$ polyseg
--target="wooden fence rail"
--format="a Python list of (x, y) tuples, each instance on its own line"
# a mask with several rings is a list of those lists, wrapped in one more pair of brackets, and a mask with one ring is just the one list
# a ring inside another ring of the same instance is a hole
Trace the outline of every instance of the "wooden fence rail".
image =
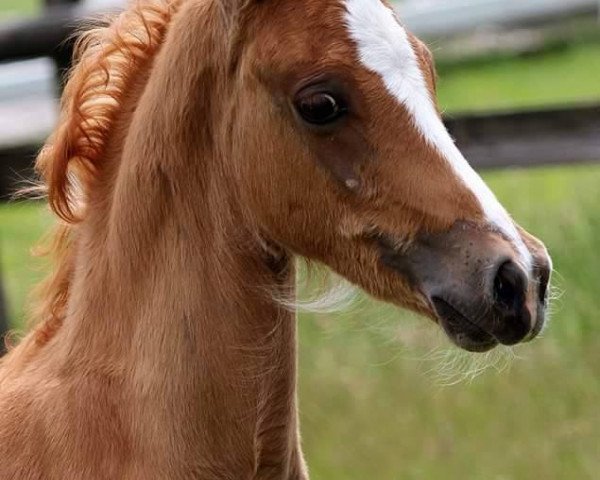
[(65, 7), (51, 9), (43, 16), (32, 19), (27, 19), (0, 24), (0, 62), (14, 61), (42, 57), (53, 57), (64, 50), (65, 41), (75, 33), (78, 23), (71, 8)]
[(461, 115), (445, 120), (459, 147), (475, 168), (479, 169), (494, 168), (522, 167), (600, 161), (600, 104), (594, 104), (511, 112)]
[[(544, 109), (516, 112), (484, 113), (459, 115), (446, 118), (446, 123), (458, 146), (476, 169), (523, 167), (600, 161), (600, 105), (582, 105), (560, 108)], [(32, 178), (32, 164), (40, 145), (33, 144), (0, 149), (0, 200), (8, 200), (23, 181)]]
[(38, 17), (0, 23), (0, 62), (16, 61), (42, 57), (49, 57), (53, 59), (57, 67), (57, 77), (60, 82), (64, 73), (69, 67), (73, 53), (74, 36), (82, 21), (81, 9), (77, 7), (81, 0), (44, 0), (45, 9), (43, 15)]

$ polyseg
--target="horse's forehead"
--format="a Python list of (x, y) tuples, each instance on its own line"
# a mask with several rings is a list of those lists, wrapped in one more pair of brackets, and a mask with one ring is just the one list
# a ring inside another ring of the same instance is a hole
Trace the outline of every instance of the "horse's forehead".
[[(344, 0), (308, 0), (304, 1), (292, 0), (282, 0), (275, 8), (263, 10), (258, 22), (259, 40), (267, 39), (268, 43), (259, 46), (267, 49), (277, 47), (279, 52), (290, 57), (292, 53), (298, 53), (302, 55), (322, 56), (327, 54), (333, 48), (353, 48), (353, 43), (348, 34), (345, 17), (347, 12)], [(286, 52), (290, 47), (295, 52)]]
[[(416, 41), (410, 34), (406, 33), (406, 38), (400, 37), (386, 25), (378, 25), (372, 22), (372, 12), (378, 9), (391, 10), (388, 4), (380, 0), (281, 0), (273, 9), (265, 8), (257, 22), (257, 31), (254, 54), (261, 66), (274, 66), (276, 70), (300, 70), (307, 66), (333, 71), (340, 69), (353, 76), (363, 77), (364, 81), (369, 83), (378, 80), (372, 76), (373, 69), (367, 68), (361, 57), (361, 47), (355, 34), (357, 26), (363, 37), (370, 37), (367, 41), (382, 58), (390, 58), (389, 45), (390, 40), (404, 45), (404, 48), (413, 49), (412, 41)], [(429, 81), (430, 73), (428, 68), (421, 69), (423, 62), (421, 52), (417, 49), (416, 53), (423, 76)], [(381, 39), (388, 41), (388, 51), (382, 50)], [(404, 31), (397, 19), (393, 17), (397, 27)], [(358, 19), (360, 22), (352, 22), (352, 18)]]

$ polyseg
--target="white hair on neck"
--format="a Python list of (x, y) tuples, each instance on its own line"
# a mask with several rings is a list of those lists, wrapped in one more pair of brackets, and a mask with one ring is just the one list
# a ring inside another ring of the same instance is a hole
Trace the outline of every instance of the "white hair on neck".
[(388, 361), (393, 361), (400, 357), (405, 357), (424, 365), (426, 375), (430, 377), (434, 384), (444, 387), (473, 382), (480, 376), (489, 371), (500, 373), (510, 368), (514, 360), (519, 358), (516, 354), (514, 348), (500, 345), (490, 351), (483, 353), (472, 353), (450, 344), (448, 338), (438, 326), (425, 323), (424, 319), (391, 306), (366, 297), (360, 289), (326, 267), (300, 259), (297, 263), (296, 288), (299, 292), (297, 299), (294, 291), (285, 293), (272, 293), (274, 300), (286, 309), (300, 313), (327, 314), (351, 313), (352, 317), (364, 324), (364, 329), (373, 332), (387, 344), (395, 344), (399, 352)]
[(427, 373), (432, 375), (436, 384), (443, 386), (452, 386), (461, 383), (470, 383), (487, 371), (492, 370), (501, 373), (509, 368), (514, 360), (518, 358), (513, 348), (501, 345), (485, 353), (474, 353), (463, 350), (458, 347), (452, 345), (434, 349), (421, 358), (423, 362), (432, 364)]
[[(419, 365), (426, 378), (435, 385), (445, 387), (472, 382), (485, 373), (492, 372), (499, 374), (509, 369), (515, 359), (519, 358), (515, 352), (515, 348), (500, 345), (485, 353), (474, 353), (463, 350), (452, 344), (439, 326), (415, 314), (409, 314), (396, 308), (382, 309), (382, 315), (377, 315), (375, 324), (372, 321), (374, 316), (369, 316), (370, 321), (367, 328), (386, 344), (392, 355), (388, 360), (376, 365), (385, 365), (401, 358)], [(364, 312), (374, 312), (371, 307)], [(378, 313), (381, 306), (376, 306)]]
[(296, 286), (296, 292), (286, 294), (278, 291), (273, 298), (281, 305), (289, 310), (301, 312), (322, 314), (343, 312), (349, 310), (360, 296), (359, 289), (342, 277), (325, 267), (320, 266), (316, 267), (308, 262), (303, 262), (301, 258), (297, 263)]

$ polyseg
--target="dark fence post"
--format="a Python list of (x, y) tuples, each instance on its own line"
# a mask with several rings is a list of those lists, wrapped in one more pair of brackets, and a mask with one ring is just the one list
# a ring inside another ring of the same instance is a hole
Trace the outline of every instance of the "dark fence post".
[[(58, 93), (61, 93), (64, 86), (65, 78), (70, 68), (73, 56), (74, 40), (73, 38), (67, 38), (59, 47), (58, 45), (52, 58), (56, 66), (56, 78), (58, 89)], [(45, 9), (50, 9), (62, 6), (74, 5), (81, 2), (79, 0), (44, 0)]]

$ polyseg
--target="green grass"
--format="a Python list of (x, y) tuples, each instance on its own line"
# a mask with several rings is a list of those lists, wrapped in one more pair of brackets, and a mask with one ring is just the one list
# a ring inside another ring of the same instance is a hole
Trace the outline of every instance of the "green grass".
[(499, 59), (492, 62), (474, 64), (456, 68), (442, 68), (439, 73), (438, 93), (442, 109), (446, 111), (485, 110), (531, 107), (600, 100), (600, 42), (587, 44), (574, 44), (558, 50), (552, 50), (535, 56)]
[(45, 208), (40, 203), (23, 203), (8, 204), (0, 204), (0, 270), (6, 293), (9, 310), (9, 315), (13, 320), (13, 325), (18, 326), (23, 325), (24, 309), (27, 296), (36, 282), (44, 276), (43, 261), (36, 261), (31, 254), (34, 246), (38, 243), (44, 232), (51, 224), (51, 219)]
[(41, 0), (0, 0), (0, 18), (4, 16), (11, 16), (28, 14), (32, 14), (40, 10), (41, 4)]

